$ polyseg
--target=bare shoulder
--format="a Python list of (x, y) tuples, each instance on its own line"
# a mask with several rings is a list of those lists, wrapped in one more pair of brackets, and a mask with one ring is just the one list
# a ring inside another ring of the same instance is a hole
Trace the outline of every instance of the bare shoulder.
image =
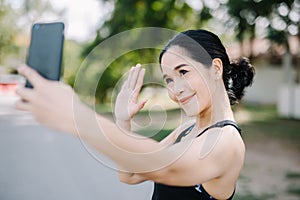
[(223, 130), (222, 137), (223, 138), (221, 142), (223, 142), (226, 147), (231, 149), (234, 151), (241, 151), (241, 153), (244, 153), (245, 149), (244, 141), (243, 140), (240, 133), (239, 132), (235, 127), (231, 126), (226, 126), (222, 128), (224, 129)]
[(225, 164), (226, 163), (232, 163), (232, 161), (237, 162), (243, 162), (244, 158), (245, 150), (245, 146), (241, 136), (237, 129), (232, 126), (226, 126), (221, 128), (214, 128), (207, 131), (203, 135), (203, 137), (197, 142), (201, 144), (200, 159), (204, 159), (208, 156), (212, 156), (216, 159), (221, 161)]
[(239, 171), (242, 167), (244, 163), (245, 155), (245, 145), (240, 133), (239, 132), (235, 127), (231, 126), (226, 126), (221, 129), (223, 129), (221, 137), (219, 143), (219, 148), (218, 150), (221, 156), (222, 154), (226, 155), (226, 161), (223, 163), (227, 163), (229, 168), (235, 171)]

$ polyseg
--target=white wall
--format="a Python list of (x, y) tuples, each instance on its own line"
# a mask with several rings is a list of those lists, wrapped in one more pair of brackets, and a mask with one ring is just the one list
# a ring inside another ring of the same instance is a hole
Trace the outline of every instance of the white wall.
[(299, 106), (300, 100), (300, 85), (289, 86), (285, 85), (280, 88), (278, 98), (277, 106), (279, 115), (285, 117), (291, 117), (295, 118), (300, 119), (300, 104)]
[(265, 104), (276, 104), (281, 86), (285, 85), (286, 84), (285, 71), (282, 67), (275, 67), (267, 66), (265, 67), (261, 67), (256, 69), (256, 73), (253, 84), (251, 87), (247, 88), (243, 100), (248, 103)]
[(254, 81), (252, 87), (246, 89), (246, 93), (243, 99), (245, 103), (266, 104), (276, 104), (277, 106), (278, 114), (283, 117), (290, 117), (300, 119), (300, 84), (291, 84), (293, 77), (295, 77), (296, 73), (295, 71), (292, 71), (289, 76), (287, 69), (276, 67), (272, 67), (263, 67), (256, 69), (256, 73)]

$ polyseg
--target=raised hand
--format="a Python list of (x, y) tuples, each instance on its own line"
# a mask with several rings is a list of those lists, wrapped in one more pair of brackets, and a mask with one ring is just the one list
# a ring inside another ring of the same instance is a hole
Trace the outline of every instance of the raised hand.
[(115, 105), (115, 116), (117, 121), (130, 121), (137, 112), (142, 109), (147, 101), (147, 100), (138, 101), (138, 97), (143, 84), (143, 81), (145, 73), (145, 69), (141, 68), (140, 64), (135, 65), (137, 66), (131, 68), (129, 75), (127, 79), (124, 83), (117, 97)]

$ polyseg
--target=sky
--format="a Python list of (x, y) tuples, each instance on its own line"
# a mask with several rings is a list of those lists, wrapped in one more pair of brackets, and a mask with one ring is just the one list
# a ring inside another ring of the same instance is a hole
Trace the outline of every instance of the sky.
[[(97, 30), (107, 18), (109, 18), (110, 14), (113, 10), (113, 5), (110, 1), (105, 3), (101, 0), (41, 0), (50, 2), (55, 9), (60, 10), (65, 10), (64, 14), (61, 18), (57, 18), (57, 16), (46, 14), (41, 18), (37, 20), (37, 22), (52, 21), (63, 21), (66, 26), (65, 34), (67, 39), (71, 39), (75, 40), (79, 42), (85, 42), (94, 39)], [(202, 1), (196, 0), (186, 0), (186, 2), (196, 10), (201, 10), (203, 6)], [(21, 7), (24, 0), (6, 0), (9, 2), (16, 8)], [(204, 0), (205, 5), (212, 8), (218, 5), (216, 0)], [(28, 25), (28, 32), (31, 28), (26, 20), (22, 22), (22, 19), (20, 23), (23, 23), (23, 27)], [(227, 0), (217, 0), (223, 2)]]
[(97, 28), (102, 24), (104, 20), (109, 14), (113, 9), (111, 5), (104, 5), (101, 1), (95, 0), (50, 0), (54, 8), (62, 9), (66, 9), (65, 17), (63, 17), (66, 24), (66, 37), (70, 39), (74, 39), (80, 42), (89, 40), (94, 38)]
[[(67, 39), (71, 39), (76, 40), (79, 42), (85, 42), (90, 40), (94, 38), (97, 30), (113, 10), (113, 5), (108, 3), (104, 3), (100, 0), (43, 0), (51, 3), (54, 9), (60, 10), (64, 10), (63, 16), (59, 18), (46, 12), (41, 18), (36, 19), (34, 22), (40, 22), (63, 21), (66, 27), (65, 31), (65, 35)], [(26, 31), (30, 31), (31, 27), (31, 23), (29, 23), (26, 17), (19, 19), (19, 25), (24, 28), (25, 26)], [(23, 0), (7, 0), (13, 7), (13, 8), (17, 9), (23, 6)]]

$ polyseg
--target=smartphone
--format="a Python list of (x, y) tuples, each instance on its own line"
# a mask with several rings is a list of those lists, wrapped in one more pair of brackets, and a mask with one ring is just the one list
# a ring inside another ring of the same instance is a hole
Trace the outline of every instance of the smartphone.
[[(27, 65), (32, 68), (36, 70), (40, 75), (47, 79), (52, 80), (59, 80), (61, 76), (62, 68), (63, 49), (64, 39), (64, 23), (60, 22), (53, 23), (36, 23), (32, 26), (31, 33), (31, 37), (29, 49), (27, 59)], [(29, 88), (34, 88), (27, 80), (25, 86)]]

